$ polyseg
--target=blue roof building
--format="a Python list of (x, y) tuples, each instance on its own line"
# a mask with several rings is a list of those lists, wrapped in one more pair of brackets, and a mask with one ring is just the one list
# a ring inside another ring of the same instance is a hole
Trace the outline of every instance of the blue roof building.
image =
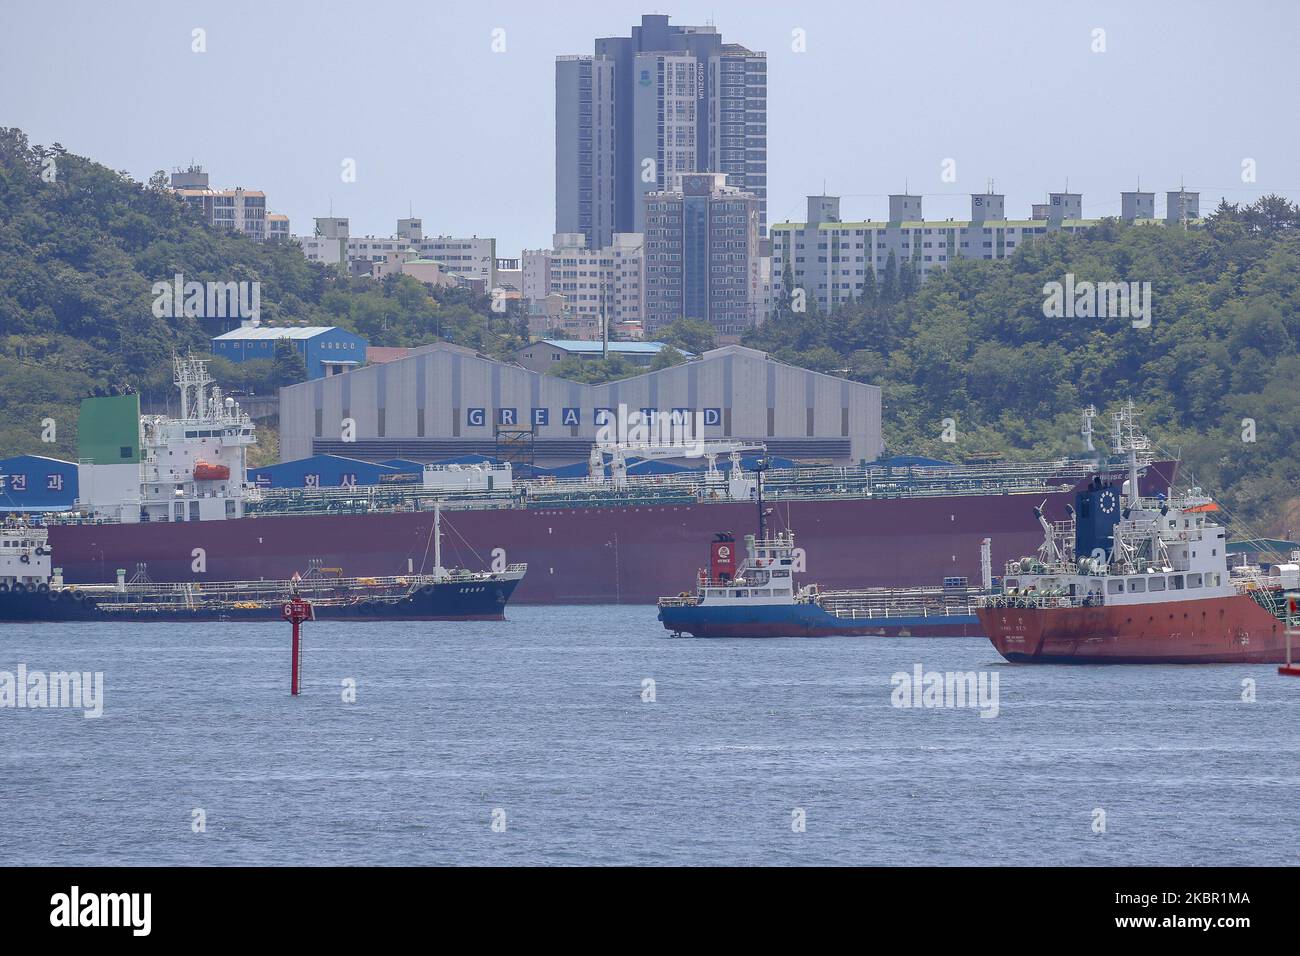
[(40, 456), (24, 454), (0, 459), (0, 512), (27, 513), (67, 510), (73, 506), (78, 494), (78, 467), (76, 463)]
[(316, 379), (351, 370), (365, 363), (367, 340), (338, 327), (311, 326), (299, 327), (259, 326), (244, 326), (212, 338), (212, 354), (236, 362), (274, 359), (276, 343), (279, 339), (288, 339), (303, 358), (307, 366), (309, 379)]
[(388, 483), (385, 479), (401, 474), (408, 480), (420, 481), (420, 472), (413, 473), (408, 469), (335, 455), (321, 454), (306, 458), (247, 470), (248, 482), (263, 488), (341, 488), (383, 484)]

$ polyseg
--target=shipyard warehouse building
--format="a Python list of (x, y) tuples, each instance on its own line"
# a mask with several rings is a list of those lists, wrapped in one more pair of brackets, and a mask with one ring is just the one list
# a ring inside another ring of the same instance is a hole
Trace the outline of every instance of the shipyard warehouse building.
[(327, 453), (375, 462), (397, 458), (428, 463), (471, 454), (526, 459), (543, 466), (586, 460), (605, 417), (619, 408), (665, 416), (688, 411), (702, 415), (705, 441), (752, 441), (765, 443), (770, 454), (807, 462), (846, 464), (875, 460), (881, 453), (881, 389), (778, 362), (762, 351), (734, 345), (715, 349), (681, 365), (600, 385), (581, 384), (491, 359), (463, 347), (440, 342), (400, 359), (281, 389), (281, 462)]

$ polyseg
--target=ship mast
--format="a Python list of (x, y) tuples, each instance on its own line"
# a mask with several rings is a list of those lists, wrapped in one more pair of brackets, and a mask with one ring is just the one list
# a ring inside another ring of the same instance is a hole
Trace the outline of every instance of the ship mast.
[(205, 419), (208, 411), (207, 398), (207, 387), (215, 381), (207, 369), (206, 361), (190, 355), (183, 357), (173, 352), (174, 383), (180, 391), (182, 420)]
[(1084, 441), (1087, 452), (1094, 452), (1095, 450), (1092, 437), (1093, 433), (1093, 428), (1092, 424), (1097, 412), (1095, 405), (1089, 404), (1083, 411), (1083, 417), (1081, 433)]
[(441, 557), (441, 499), (437, 498), (435, 502), (434, 513), (434, 555), (435, 559), (434, 574), (435, 581), (442, 581), (444, 574)]
[(1150, 445), (1149, 439), (1139, 434), (1136, 429), (1134, 404), (1130, 398), (1120, 410), (1112, 414), (1113, 424), (1113, 442), (1116, 453), (1127, 452), (1129, 472), (1129, 498), (1128, 505), (1131, 509), (1139, 503), (1140, 497), (1137, 452), (1149, 449)]
[(758, 458), (753, 468), (756, 473), (756, 496), (758, 512), (758, 541), (764, 541), (766, 536), (766, 522), (763, 498), (763, 472), (770, 466), (765, 458)]

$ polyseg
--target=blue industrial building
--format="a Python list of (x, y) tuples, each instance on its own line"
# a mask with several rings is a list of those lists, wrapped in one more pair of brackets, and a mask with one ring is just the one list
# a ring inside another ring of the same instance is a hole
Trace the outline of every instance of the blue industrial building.
[(34, 455), (18, 455), (0, 460), (0, 512), (15, 513), (36, 513), (71, 509), (78, 493), (78, 468), (75, 463)]
[(212, 354), (235, 362), (274, 359), (276, 343), (279, 339), (288, 339), (306, 362), (309, 379), (316, 379), (352, 370), (364, 364), (367, 342), (359, 336), (338, 327), (308, 326), (304, 327), (247, 326), (234, 329), (212, 339)]
[[(306, 458), (248, 470), (248, 482), (262, 488), (334, 488), (386, 484), (400, 474), (405, 482), (413, 479), (410, 469), (333, 455), (322, 454)], [(415, 473), (414, 481), (421, 480), (420, 473)]]

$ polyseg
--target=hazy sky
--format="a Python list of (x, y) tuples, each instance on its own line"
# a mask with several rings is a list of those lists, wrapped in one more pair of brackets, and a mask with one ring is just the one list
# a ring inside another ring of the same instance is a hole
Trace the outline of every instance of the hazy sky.
[[(1180, 183), (1201, 191), (1203, 211), (1225, 195), (1236, 202), (1274, 191), (1300, 199), (1300, 127), (1295, 106), (1300, 5), (1293, 2), (1010, 2), (838, 3), (682, 2), (669, 7), (620, 2), (255, 2), (0, 2), (0, 122), (137, 176), (195, 161), (207, 166), (214, 185), (265, 189), (270, 210), (289, 214), (294, 234), (310, 233), (314, 216), (348, 215), (353, 235), (388, 234), (411, 207), (430, 233), (496, 235), (499, 256), (547, 244), (554, 227), (554, 56), (590, 52), (597, 35), (625, 35), (643, 12), (667, 12), (680, 24), (715, 22), (725, 39), (767, 52), (769, 65), (769, 218), (801, 220), (807, 192), (843, 195), (845, 218), (883, 218), (889, 191), (923, 192), (927, 218), (966, 217), (969, 194), (994, 177), (1012, 218), (1028, 217), (1030, 203), (1066, 186), (1083, 193), (1085, 217), (1119, 213), (1119, 190), (1140, 185), (1157, 193), (1157, 214), (1163, 214), (1164, 191)], [(356, 183), (341, 182), (343, 159), (356, 159)], [(194, 28), (206, 30), (206, 53), (192, 52)], [(956, 160), (956, 183), (941, 180), (944, 159)], [(806, 53), (791, 50), (795, 28), (806, 33)], [(1254, 159), (1256, 182), (1242, 182), (1242, 163)], [(505, 53), (491, 50), (495, 28), (504, 29)], [(1096, 29), (1104, 30), (1105, 52), (1092, 52)]]

